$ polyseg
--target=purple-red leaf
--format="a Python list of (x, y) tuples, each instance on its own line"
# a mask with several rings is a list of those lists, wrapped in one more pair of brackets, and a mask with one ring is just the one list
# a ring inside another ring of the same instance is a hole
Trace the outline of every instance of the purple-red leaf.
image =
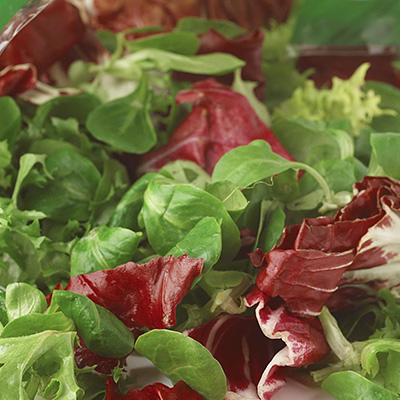
[(212, 79), (194, 84), (193, 89), (183, 91), (179, 93), (176, 100), (179, 104), (184, 103), (193, 103), (193, 110), (172, 135), (168, 144), (160, 149), (149, 153), (144, 156), (141, 171), (145, 172), (157, 170), (167, 163), (175, 160), (182, 159), (193, 161), (211, 173), (219, 159), (227, 152), (239, 146), (246, 145), (257, 139), (265, 140), (270, 144), (274, 152), (289, 160), (294, 160), (280, 142), (258, 117), (246, 98)]
[(25, 65), (11, 66), (7, 67), (0, 71), (0, 96), (15, 96), (28, 90), (35, 86), (36, 82), (36, 71), (33, 66), (28, 64), (23, 64)]
[(72, 277), (66, 289), (73, 292), (84, 294), (97, 304), (109, 310), (130, 328), (146, 327), (150, 329), (160, 329), (174, 326), (176, 322), (176, 307), (190, 289), (194, 279), (200, 275), (203, 265), (203, 260), (190, 258), (187, 254), (177, 258), (171, 256), (164, 258), (155, 258), (146, 263), (138, 265), (132, 262), (120, 266), (114, 269), (98, 271), (91, 273)]
[(177, 382), (174, 387), (170, 388), (161, 383), (156, 383), (147, 386), (140, 390), (132, 390), (125, 395), (121, 395), (117, 386), (112, 377), (108, 377), (106, 383), (107, 387), (105, 400), (203, 400), (203, 397), (193, 390), (185, 383), (182, 381)]
[(275, 392), (281, 388), (286, 382), (285, 375), (283, 367), (299, 367), (313, 364), (327, 355), (330, 351), (323, 332), (322, 326), (317, 318), (309, 319), (293, 316), (287, 309), (283, 303), (276, 305), (268, 304), (270, 298), (255, 288), (247, 297), (246, 300), (249, 306), (257, 305), (256, 312), (257, 319), (264, 335), (270, 339), (282, 339), (286, 345), (283, 349), (276, 353), (265, 370), (258, 384), (258, 395), (263, 400), (269, 400)]
[(76, 8), (69, 3), (63, 0), (56, 0), (18, 33), (0, 57), (0, 69), (8, 66), (29, 63), (35, 65), (38, 70), (39, 74), (43, 73), (53, 64), (61, 59), (74, 46), (81, 41), (86, 29), (80, 17), (79, 12)]
[(253, 317), (241, 317), (229, 315), (223, 315), (206, 323), (200, 327), (191, 330), (187, 332), (189, 336), (203, 344), (221, 364), (227, 378), (228, 390), (237, 394), (245, 399), (253, 399), (257, 398), (257, 387), (265, 369), (274, 356), (276, 352), (282, 348), (282, 343), (278, 341), (273, 341), (265, 337), (258, 324), (257, 320)]
[(257, 287), (268, 296), (282, 298), (291, 312), (297, 315), (310, 316), (318, 315), (325, 304), (331, 305), (334, 310), (349, 306), (349, 296), (352, 292), (356, 298), (360, 297), (360, 291), (364, 288), (367, 292), (395, 286), (400, 283), (398, 262), (400, 258), (400, 249), (398, 245), (400, 230), (400, 184), (388, 178), (368, 177), (355, 185), (355, 197), (349, 204), (341, 209), (335, 217), (323, 217), (304, 220), (301, 225), (286, 228), (281, 243), (265, 255), (265, 259), (261, 261), (258, 253), (252, 256), (253, 262), (260, 268), (257, 278)]

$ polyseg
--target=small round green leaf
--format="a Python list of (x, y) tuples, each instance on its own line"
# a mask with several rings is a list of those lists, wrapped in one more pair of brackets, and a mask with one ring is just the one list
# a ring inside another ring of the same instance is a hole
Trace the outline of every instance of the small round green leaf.
[(141, 336), (137, 339), (135, 346), (135, 350), (152, 361), (158, 369), (175, 383), (181, 380), (185, 381), (189, 386), (207, 400), (223, 400), (225, 396), (227, 389), (226, 377), (220, 364), (205, 347), (195, 340), (178, 332), (166, 330), (153, 330)]

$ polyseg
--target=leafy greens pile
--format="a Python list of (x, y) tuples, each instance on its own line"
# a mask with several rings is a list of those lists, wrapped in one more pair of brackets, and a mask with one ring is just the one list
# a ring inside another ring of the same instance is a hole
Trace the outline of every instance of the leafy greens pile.
[[(284, 385), (288, 374), (304, 382), (304, 373), (338, 399), (395, 399), (399, 397), (399, 287), (400, 163), (396, 149), (400, 148), (400, 90), (387, 83), (365, 80), (370, 64), (361, 64), (348, 80), (334, 77), (331, 86), (318, 88), (307, 73), (298, 72), (290, 41), (296, 23), (294, 16), (284, 24), (249, 32), (231, 22), (190, 17), (181, 19), (172, 30), (154, 26), (93, 33), (81, 20), (75, 6), (57, 0), (26, 28), (40, 30), (54, 13), (70, 16), (57, 30), (87, 30), (87, 36), (66, 37), (70, 43), (39, 58), (40, 50), (25, 53), (18, 35), (0, 57), (0, 165), (0, 399), (129, 399), (192, 400), (269, 399)], [(145, 356), (174, 384), (173, 388), (157, 383), (140, 389), (126, 366), (132, 351)]]

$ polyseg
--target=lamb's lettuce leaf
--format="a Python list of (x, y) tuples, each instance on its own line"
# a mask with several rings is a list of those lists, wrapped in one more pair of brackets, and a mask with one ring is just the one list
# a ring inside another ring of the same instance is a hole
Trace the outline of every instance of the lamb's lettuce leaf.
[(328, 205), (334, 208), (335, 200), (332, 196), (331, 190), (325, 180), (317, 171), (306, 164), (288, 161), (273, 152), (267, 142), (260, 140), (256, 140), (246, 146), (240, 146), (225, 154), (216, 165), (212, 177), (212, 182), (229, 181), (241, 188), (244, 188), (258, 182), (291, 169), (303, 169), (309, 173), (318, 183), (324, 192), (326, 200)]
[(223, 400), (227, 391), (226, 378), (221, 366), (208, 350), (198, 342), (180, 333), (166, 330), (152, 330), (139, 337), (135, 344), (135, 350), (152, 361), (158, 369), (175, 383), (181, 380), (185, 381), (190, 387), (201, 395), (207, 400)]
[(138, 217), (143, 205), (144, 199), (144, 194), (150, 182), (157, 178), (164, 178), (164, 176), (158, 173), (147, 173), (134, 182), (130, 188), (123, 196), (117, 205), (111, 217), (109, 225), (111, 227), (118, 227), (130, 229), (136, 231), (140, 229), (138, 221)]
[(116, 227), (112, 228), (103, 225), (93, 229), (85, 236), (78, 241), (73, 248), (71, 254), (71, 276), (83, 274), (101, 270), (114, 268), (131, 260), (138, 246), (143, 233), (137, 233), (128, 229)]
[(73, 320), (77, 328), (79, 334), (88, 348), (96, 354), (106, 357), (120, 358), (129, 354), (133, 349), (134, 337), (130, 330), (113, 314), (105, 308), (96, 304), (86, 296), (82, 294), (66, 291), (54, 291), (52, 300), (58, 305), (65, 315)]
[(223, 203), (212, 195), (200, 189), (188, 184), (178, 184), (171, 180), (164, 178), (151, 181), (144, 195), (143, 218), (149, 242), (157, 253), (164, 254), (186, 237), (190, 230), (204, 217), (213, 217), (221, 221), (222, 239), (222, 258), (229, 259), (233, 258), (239, 250), (239, 231), (236, 225), (224, 207)]
[[(42, 173), (42, 182), (38, 185), (30, 185), (24, 198), (24, 204), (25, 208), (44, 212), (50, 219), (61, 222), (66, 222), (71, 219), (86, 221), (89, 217), (93, 199), (100, 179), (100, 173), (94, 164), (88, 159), (84, 157), (74, 150), (65, 148), (61, 148), (56, 151), (46, 158), (45, 165), (47, 171), (51, 178), (50, 179)], [(46, 177), (46, 183), (42, 184)]]
[(22, 118), (20, 109), (13, 98), (5, 96), (0, 98), (0, 119), (1, 123), (0, 128), (0, 141), (7, 140), (10, 146), (11, 147), (15, 142), (16, 137), (19, 132), (21, 128), (21, 122)]
[[(391, 133), (376, 134), (371, 134), (371, 143), (373, 155), (371, 158), (369, 169), (370, 174), (389, 176), (396, 179), (400, 179), (400, 161), (393, 149), (399, 148), (400, 144), (400, 133)], [(377, 170), (378, 167), (382, 170)], [(382, 173), (375, 173), (379, 171)]]
[(8, 320), (11, 321), (26, 315), (33, 313), (43, 313), (47, 305), (45, 297), (41, 291), (26, 283), (15, 283), (7, 286), (5, 298), (5, 303), (7, 310)]
[(357, 373), (353, 371), (342, 371), (340, 372), (336, 372), (330, 375), (322, 384), (322, 388), (334, 396), (339, 400), (351, 400), (355, 399), (376, 400), (394, 400), (398, 399), (398, 395), (383, 388)]
[(179, 20), (176, 26), (175, 31), (182, 32), (192, 32), (200, 35), (205, 33), (211, 30), (215, 30), (227, 38), (232, 39), (243, 35), (246, 31), (238, 25), (227, 20), (207, 19), (195, 17), (186, 17)]
[(95, 138), (112, 146), (118, 150), (130, 153), (141, 154), (148, 152), (157, 142), (156, 133), (150, 118), (149, 111), (150, 92), (148, 90), (146, 78), (142, 78), (135, 91), (125, 97), (114, 100), (103, 104), (94, 109), (89, 115), (86, 124), (88, 130)]
[(200, 41), (194, 31), (192, 30), (186, 32), (184, 30), (157, 34), (133, 40), (125, 41), (125, 46), (131, 51), (137, 51), (143, 49), (157, 49), (174, 53), (188, 56), (196, 54), (200, 46)]
[(215, 75), (222, 75), (231, 72), (246, 65), (243, 61), (229, 54), (219, 53), (215, 53), (202, 55), (188, 56), (173, 53), (157, 49), (146, 49), (129, 54), (123, 58), (113, 61), (106, 70), (111, 73), (136, 78), (140, 77), (142, 68), (148, 70), (159, 70), (164, 72), (173, 71), (187, 72), (192, 74)]
[[(165, 254), (165, 256), (172, 255), (176, 257), (186, 254), (193, 258), (203, 259), (204, 263), (202, 271), (203, 275), (209, 271), (218, 261), (220, 257), (222, 249), (221, 226), (215, 218), (211, 217), (203, 217), (187, 234), (187, 235)], [(196, 278), (195, 283), (196, 281), (200, 278)]]

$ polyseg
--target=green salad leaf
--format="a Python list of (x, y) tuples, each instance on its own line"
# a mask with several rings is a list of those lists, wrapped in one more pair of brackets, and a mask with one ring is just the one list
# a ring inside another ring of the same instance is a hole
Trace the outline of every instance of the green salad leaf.
[(142, 233), (137, 233), (125, 228), (111, 228), (103, 225), (93, 229), (85, 236), (78, 241), (73, 248), (71, 254), (71, 276), (73, 276), (100, 270), (111, 269), (128, 262), (131, 261), (142, 237)]
[(45, 165), (46, 169), (51, 176), (42, 187), (35, 185), (30, 185), (24, 198), (24, 206), (28, 209), (41, 211), (45, 213), (48, 218), (61, 222), (66, 222), (71, 219), (83, 221), (89, 219), (93, 199), (100, 180), (100, 173), (94, 164), (74, 150), (65, 148), (60, 148), (46, 158)]
[(5, 326), (0, 335), (1, 338), (23, 337), (47, 331), (51, 331), (70, 332), (75, 330), (75, 326), (73, 322), (61, 312), (57, 312), (53, 314), (47, 314), (31, 313), (12, 320)]
[(388, 110), (382, 110), (380, 107), (380, 97), (372, 90), (365, 92), (362, 89), (367, 71), (370, 65), (366, 63), (360, 66), (348, 80), (343, 80), (334, 76), (332, 80), (332, 89), (317, 89), (312, 80), (307, 80), (304, 86), (295, 90), (291, 98), (282, 103), (280, 107), (275, 110), (274, 118), (290, 118), (327, 121), (346, 119), (350, 120), (354, 135), (358, 136), (362, 127), (371, 123), (374, 117), (389, 114), (394, 114), (394, 111)]
[(238, 25), (232, 22), (223, 20), (198, 18), (199, 17), (186, 17), (180, 19), (175, 27), (175, 31), (182, 32), (192, 32), (200, 35), (206, 33), (211, 30), (215, 30), (227, 38), (233, 39), (242, 35), (247, 32)]
[[(382, 169), (382, 174), (396, 179), (400, 179), (400, 160), (396, 153), (392, 150), (400, 147), (400, 133), (388, 133), (390, 132), (382, 134), (371, 134), (371, 143), (373, 154), (373, 158), (370, 160), (373, 161)], [(370, 164), (369, 172), (372, 173), (371, 169), (377, 167)]]
[(220, 257), (222, 249), (222, 239), (221, 226), (215, 218), (211, 217), (204, 217), (187, 233), (186, 237), (177, 243), (173, 248), (168, 251), (165, 255), (172, 255), (176, 257), (186, 254), (193, 258), (203, 259), (204, 263), (202, 271), (202, 275), (208, 272), (218, 261)]
[(210, 352), (198, 342), (180, 333), (166, 330), (152, 330), (139, 337), (136, 342), (135, 346), (135, 350), (146, 357), (151, 360), (158, 369), (175, 383), (181, 380), (185, 381), (191, 388), (197, 392), (207, 400), (223, 400), (227, 391), (226, 377), (218, 361), (214, 359)]
[(46, 331), (36, 334), (22, 337), (0, 338), (0, 379), (2, 383), (2, 389), (0, 393), (0, 400), (17, 400), (34, 398), (37, 393), (44, 399), (75, 400), (82, 396), (83, 392), (77, 384), (75, 375), (74, 348), (76, 337), (76, 332), (65, 332)]
[(193, 30), (188, 31), (180, 30), (182, 31), (177, 31), (166, 33), (155, 34), (150, 36), (124, 42), (125, 46), (131, 51), (137, 51), (143, 49), (157, 49), (169, 52), (188, 56), (196, 54), (200, 46), (200, 41)]
[(203, 55), (187, 56), (173, 53), (157, 49), (144, 49), (128, 55), (111, 63), (107, 70), (112, 73), (117, 73), (121, 74), (122, 71), (134, 71), (134, 74), (129, 76), (134, 77), (140, 75), (140, 67), (149, 70), (159, 70), (164, 72), (173, 71), (187, 72), (192, 74), (215, 75), (223, 75), (242, 67), (246, 64), (243, 61), (229, 54), (219, 53), (215, 53)]
[(399, 398), (396, 394), (392, 393), (367, 379), (361, 375), (353, 371), (343, 371), (331, 374), (322, 384), (322, 388), (334, 396), (339, 400), (352, 400), (356, 399), (375, 400), (395, 400)]
[(134, 92), (127, 96), (103, 104), (93, 110), (89, 115), (86, 124), (88, 130), (95, 138), (113, 146), (115, 149), (129, 153), (142, 154), (147, 152), (157, 143), (156, 133), (152, 124), (148, 110), (149, 106), (150, 94), (148, 90), (146, 79), (142, 78)]
[(10, 97), (4, 96), (0, 98), (0, 141), (7, 140), (11, 148), (15, 142), (16, 137), (21, 129), (21, 112), (18, 106), (15, 101)]
[(138, 217), (143, 205), (144, 199), (144, 194), (150, 182), (157, 178), (164, 178), (164, 176), (158, 173), (147, 173), (134, 182), (130, 188), (123, 196), (117, 205), (112, 215), (111, 216), (109, 226), (112, 227), (118, 227), (130, 229), (136, 231), (140, 229), (138, 222)]
[(237, 253), (240, 246), (238, 228), (224, 207), (223, 203), (212, 195), (200, 189), (188, 184), (179, 184), (165, 178), (151, 181), (144, 195), (143, 218), (146, 230), (150, 244), (158, 254), (164, 254), (186, 237), (190, 230), (204, 217), (213, 217), (221, 221), (222, 239), (222, 252), (221, 257), (225, 259), (232, 259)]
[(34, 313), (43, 313), (47, 306), (46, 298), (43, 293), (39, 290), (26, 283), (15, 283), (7, 286), (5, 298), (5, 305), (7, 310), (8, 320), (11, 321), (23, 316)]
[(120, 358), (127, 355), (132, 352), (134, 341), (133, 335), (130, 331), (116, 316), (106, 309), (92, 302), (87, 296), (77, 293), (66, 291), (53, 291), (53, 301), (58, 305), (65, 315), (73, 320), (81, 337), (88, 348), (96, 354), (106, 357)]

